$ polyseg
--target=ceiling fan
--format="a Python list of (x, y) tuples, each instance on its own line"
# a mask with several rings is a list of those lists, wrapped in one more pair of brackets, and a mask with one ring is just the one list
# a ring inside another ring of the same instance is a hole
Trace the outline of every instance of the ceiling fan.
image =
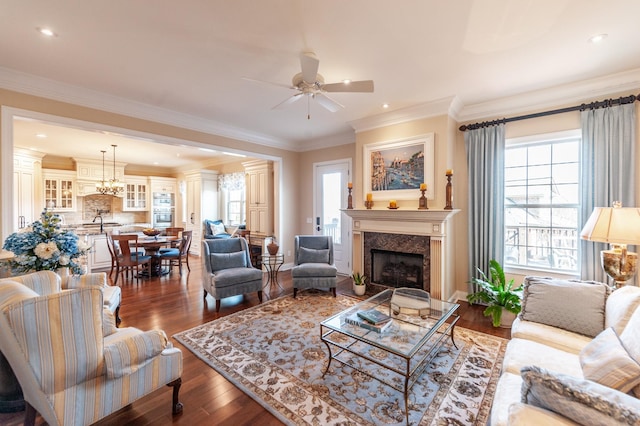
[(269, 84), (296, 90), (295, 94), (284, 101), (276, 105), (271, 109), (280, 109), (301, 99), (306, 96), (308, 103), (308, 111), (307, 118), (310, 119), (309, 106), (310, 99), (314, 99), (323, 107), (332, 112), (337, 111), (344, 106), (328, 96), (327, 93), (348, 92), (356, 92), (365, 93), (374, 91), (374, 82), (370, 80), (354, 81), (346, 80), (342, 82), (325, 84), (323, 76), (318, 73), (319, 61), (313, 52), (304, 52), (300, 55), (301, 71), (293, 76), (291, 85), (286, 85), (245, 78), (246, 80)]

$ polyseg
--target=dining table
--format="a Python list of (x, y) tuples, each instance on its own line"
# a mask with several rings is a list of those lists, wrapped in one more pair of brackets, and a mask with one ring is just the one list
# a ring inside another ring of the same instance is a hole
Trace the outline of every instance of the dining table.
[(172, 242), (178, 241), (179, 237), (175, 236), (145, 236), (137, 238), (137, 247), (145, 249), (145, 254), (151, 256), (150, 271), (149, 275), (152, 277), (165, 275), (169, 273), (169, 268), (163, 269), (161, 264), (160, 249), (166, 246), (170, 246)]

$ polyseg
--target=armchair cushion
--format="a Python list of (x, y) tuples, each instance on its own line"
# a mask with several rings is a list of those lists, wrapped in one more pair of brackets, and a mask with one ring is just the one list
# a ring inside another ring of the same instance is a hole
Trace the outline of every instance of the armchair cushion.
[[(4, 313), (14, 333), (22, 352), (29, 355), (27, 360), (40, 386), (45, 393), (51, 395), (83, 382), (101, 376), (103, 369), (102, 294), (99, 289), (93, 287), (67, 291), (46, 296), (33, 297), (11, 305), (4, 309)], [(79, 345), (80, 341), (87, 344)]]
[(292, 277), (296, 278), (315, 277), (337, 277), (337, 269), (334, 265), (330, 265), (326, 263), (304, 263), (299, 265), (292, 269)]
[(562, 415), (580, 424), (638, 424), (640, 420), (640, 401), (634, 397), (591, 381), (562, 374), (558, 374), (533, 366), (522, 368), (523, 383), (521, 396), (522, 402), (546, 409)]
[(323, 263), (327, 264), (329, 261), (329, 249), (312, 249), (304, 247), (299, 247), (298, 258), (298, 264), (309, 263)]
[(103, 308), (103, 338), (111, 335), (118, 331), (118, 329), (116, 326), (116, 321), (115, 314), (106, 307)]
[[(525, 278), (522, 310), (520, 314), (521, 319), (549, 325), (588, 336), (594, 337), (604, 329), (606, 300), (609, 293), (609, 288), (606, 284), (590, 281), (563, 280), (551, 278), (529, 276)], [(576, 297), (577, 293), (581, 297)], [(566, 302), (571, 299), (571, 303)]]
[(52, 271), (46, 270), (42, 270), (1, 280), (0, 283), (6, 280), (7, 281), (17, 282), (29, 288), (37, 293), (37, 294), (42, 296), (50, 294), (58, 293), (62, 290), (61, 283), (61, 279), (59, 275)]
[(134, 335), (126, 339), (120, 340), (104, 347), (105, 364), (107, 377), (113, 379), (134, 373), (148, 361), (161, 353), (169, 344), (166, 334), (161, 330), (152, 330)]
[(579, 355), (580, 361), (585, 378), (618, 390), (622, 392), (627, 393), (640, 383), (640, 364), (630, 356), (628, 352), (624, 347), (613, 327), (603, 330), (599, 335), (583, 348)]
[(215, 285), (218, 288), (222, 288), (259, 280), (261, 283), (262, 277), (262, 271), (254, 268), (248, 268), (244, 267), (242, 268), (230, 268), (216, 271), (214, 275)]
[(213, 271), (217, 271), (232, 268), (246, 268), (246, 253), (243, 251), (237, 251), (239, 252), (225, 253), (210, 253), (210, 260), (211, 266)]

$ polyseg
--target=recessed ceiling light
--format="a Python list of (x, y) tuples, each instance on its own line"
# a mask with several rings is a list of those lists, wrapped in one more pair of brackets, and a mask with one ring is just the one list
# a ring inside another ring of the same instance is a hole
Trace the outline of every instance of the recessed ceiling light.
[(384, 103), (383, 105), (382, 103), (382, 107), (386, 109), (389, 108), (389, 104), (388, 103)]
[(246, 155), (236, 153), (228, 152), (222, 152), (223, 154), (231, 156), (240, 157), (246, 157)]
[(43, 133), (40, 133), (36, 134), (36, 137), (39, 138), (46, 138), (47, 136), (47, 135)]
[(53, 37), (57, 35), (51, 30), (52, 29), (42, 27), (38, 27), (37, 30), (43, 35), (49, 37)]
[(591, 43), (598, 43), (603, 41), (609, 35), (602, 33), (604, 34), (599, 34), (591, 36), (588, 40)]
[(350, 79), (346, 79), (342, 81), (344, 82), (343, 83), (347, 85), (351, 83), (351, 80)]
[(212, 149), (204, 148), (201, 147), (197, 149), (204, 152), (208, 152), (213, 153), (216, 151)]
[(159, 162), (153, 162), (153, 165), (159, 165)]

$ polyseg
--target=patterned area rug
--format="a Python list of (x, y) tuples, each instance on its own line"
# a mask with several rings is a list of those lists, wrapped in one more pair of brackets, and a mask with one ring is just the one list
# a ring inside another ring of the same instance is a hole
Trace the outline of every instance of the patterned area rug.
[[(352, 306), (359, 300), (339, 294), (336, 298), (327, 293), (313, 290), (300, 293), (297, 299), (286, 296), (173, 335), (178, 341), (288, 425), (406, 425), (403, 393), (334, 360), (323, 379), (322, 375), (328, 362), (328, 349), (320, 339), (320, 322), (328, 317)], [(457, 327), (455, 333), (456, 349), (448, 338), (440, 351), (410, 390), (409, 397), (409, 423), (413, 425), (484, 425), (487, 421), (507, 340)], [(371, 371), (375, 377), (383, 377), (388, 371), (374, 365)]]

